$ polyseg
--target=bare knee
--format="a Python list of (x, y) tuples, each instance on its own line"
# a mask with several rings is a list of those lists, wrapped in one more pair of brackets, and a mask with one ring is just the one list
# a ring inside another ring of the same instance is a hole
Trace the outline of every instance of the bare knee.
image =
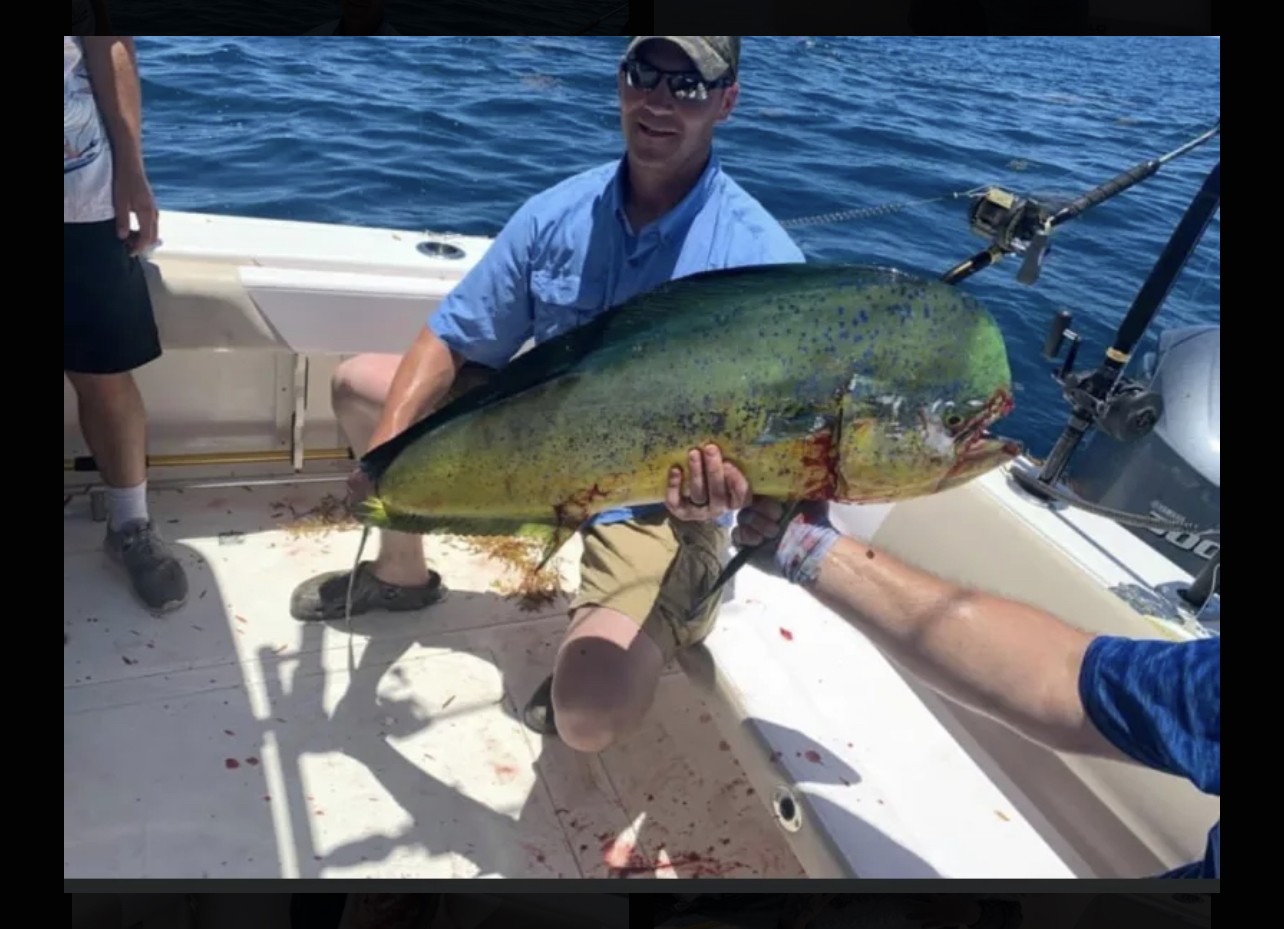
[(65, 372), (79, 399), (109, 405), (117, 405), (131, 402), (139, 396), (137, 385), (132, 373), (126, 372), (107, 374), (94, 374)]
[(334, 413), (348, 439), (356, 448), (357, 454), (364, 454), (366, 444), (376, 425), (401, 359), (400, 355), (378, 354), (362, 354), (345, 360), (337, 366), (331, 380), (331, 402)]
[(552, 699), (559, 737), (568, 746), (578, 751), (592, 753), (601, 752), (639, 725), (652, 704), (663, 663), (660, 650), (632, 619), (616, 611), (598, 608), (591, 611), (575, 624), (559, 652), (553, 679)]

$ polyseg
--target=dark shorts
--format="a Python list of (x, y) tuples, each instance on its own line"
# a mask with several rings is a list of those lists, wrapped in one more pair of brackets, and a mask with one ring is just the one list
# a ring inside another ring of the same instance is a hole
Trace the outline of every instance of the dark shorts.
[(145, 277), (140, 261), (129, 256), (126, 244), (116, 236), (114, 220), (91, 223), (64, 223), (64, 372), (106, 374), (131, 371), (160, 357), (161, 345)]

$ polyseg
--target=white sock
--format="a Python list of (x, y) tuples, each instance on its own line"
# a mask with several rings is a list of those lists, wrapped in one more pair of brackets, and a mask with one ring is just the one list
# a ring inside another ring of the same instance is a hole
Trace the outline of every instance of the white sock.
[(147, 483), (145, 479), (141, 484), (130, 488), (122, 488), (108, 487), (108, 493), (111, 528), (116, 530), (131, 520), (139, 519), (146, 520), (148, 516), (146, 493)]

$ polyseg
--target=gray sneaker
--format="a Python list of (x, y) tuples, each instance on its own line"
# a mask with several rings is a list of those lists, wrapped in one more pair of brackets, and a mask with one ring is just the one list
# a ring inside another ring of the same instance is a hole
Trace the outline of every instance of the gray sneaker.
[(144, 606), (155, 615), (180, 608), (186, 601), (188, 594), (188, 581), (182, 565), (170, 551), (150, 520), (132, 520), (117, 530), (112, 530), (109, 525), (104, 545), (107, 556), (127, 572), (132, 589)]

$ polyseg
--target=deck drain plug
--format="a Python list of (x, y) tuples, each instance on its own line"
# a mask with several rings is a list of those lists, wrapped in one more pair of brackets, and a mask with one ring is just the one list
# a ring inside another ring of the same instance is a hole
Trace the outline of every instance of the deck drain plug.
[(772, 803), (773, 811), (778, 821), (786, 831), (796, 832), (801, 828), (802, 822), (801, 808), (793, 793), (788, 787), (778, 786), (774, 791)]

